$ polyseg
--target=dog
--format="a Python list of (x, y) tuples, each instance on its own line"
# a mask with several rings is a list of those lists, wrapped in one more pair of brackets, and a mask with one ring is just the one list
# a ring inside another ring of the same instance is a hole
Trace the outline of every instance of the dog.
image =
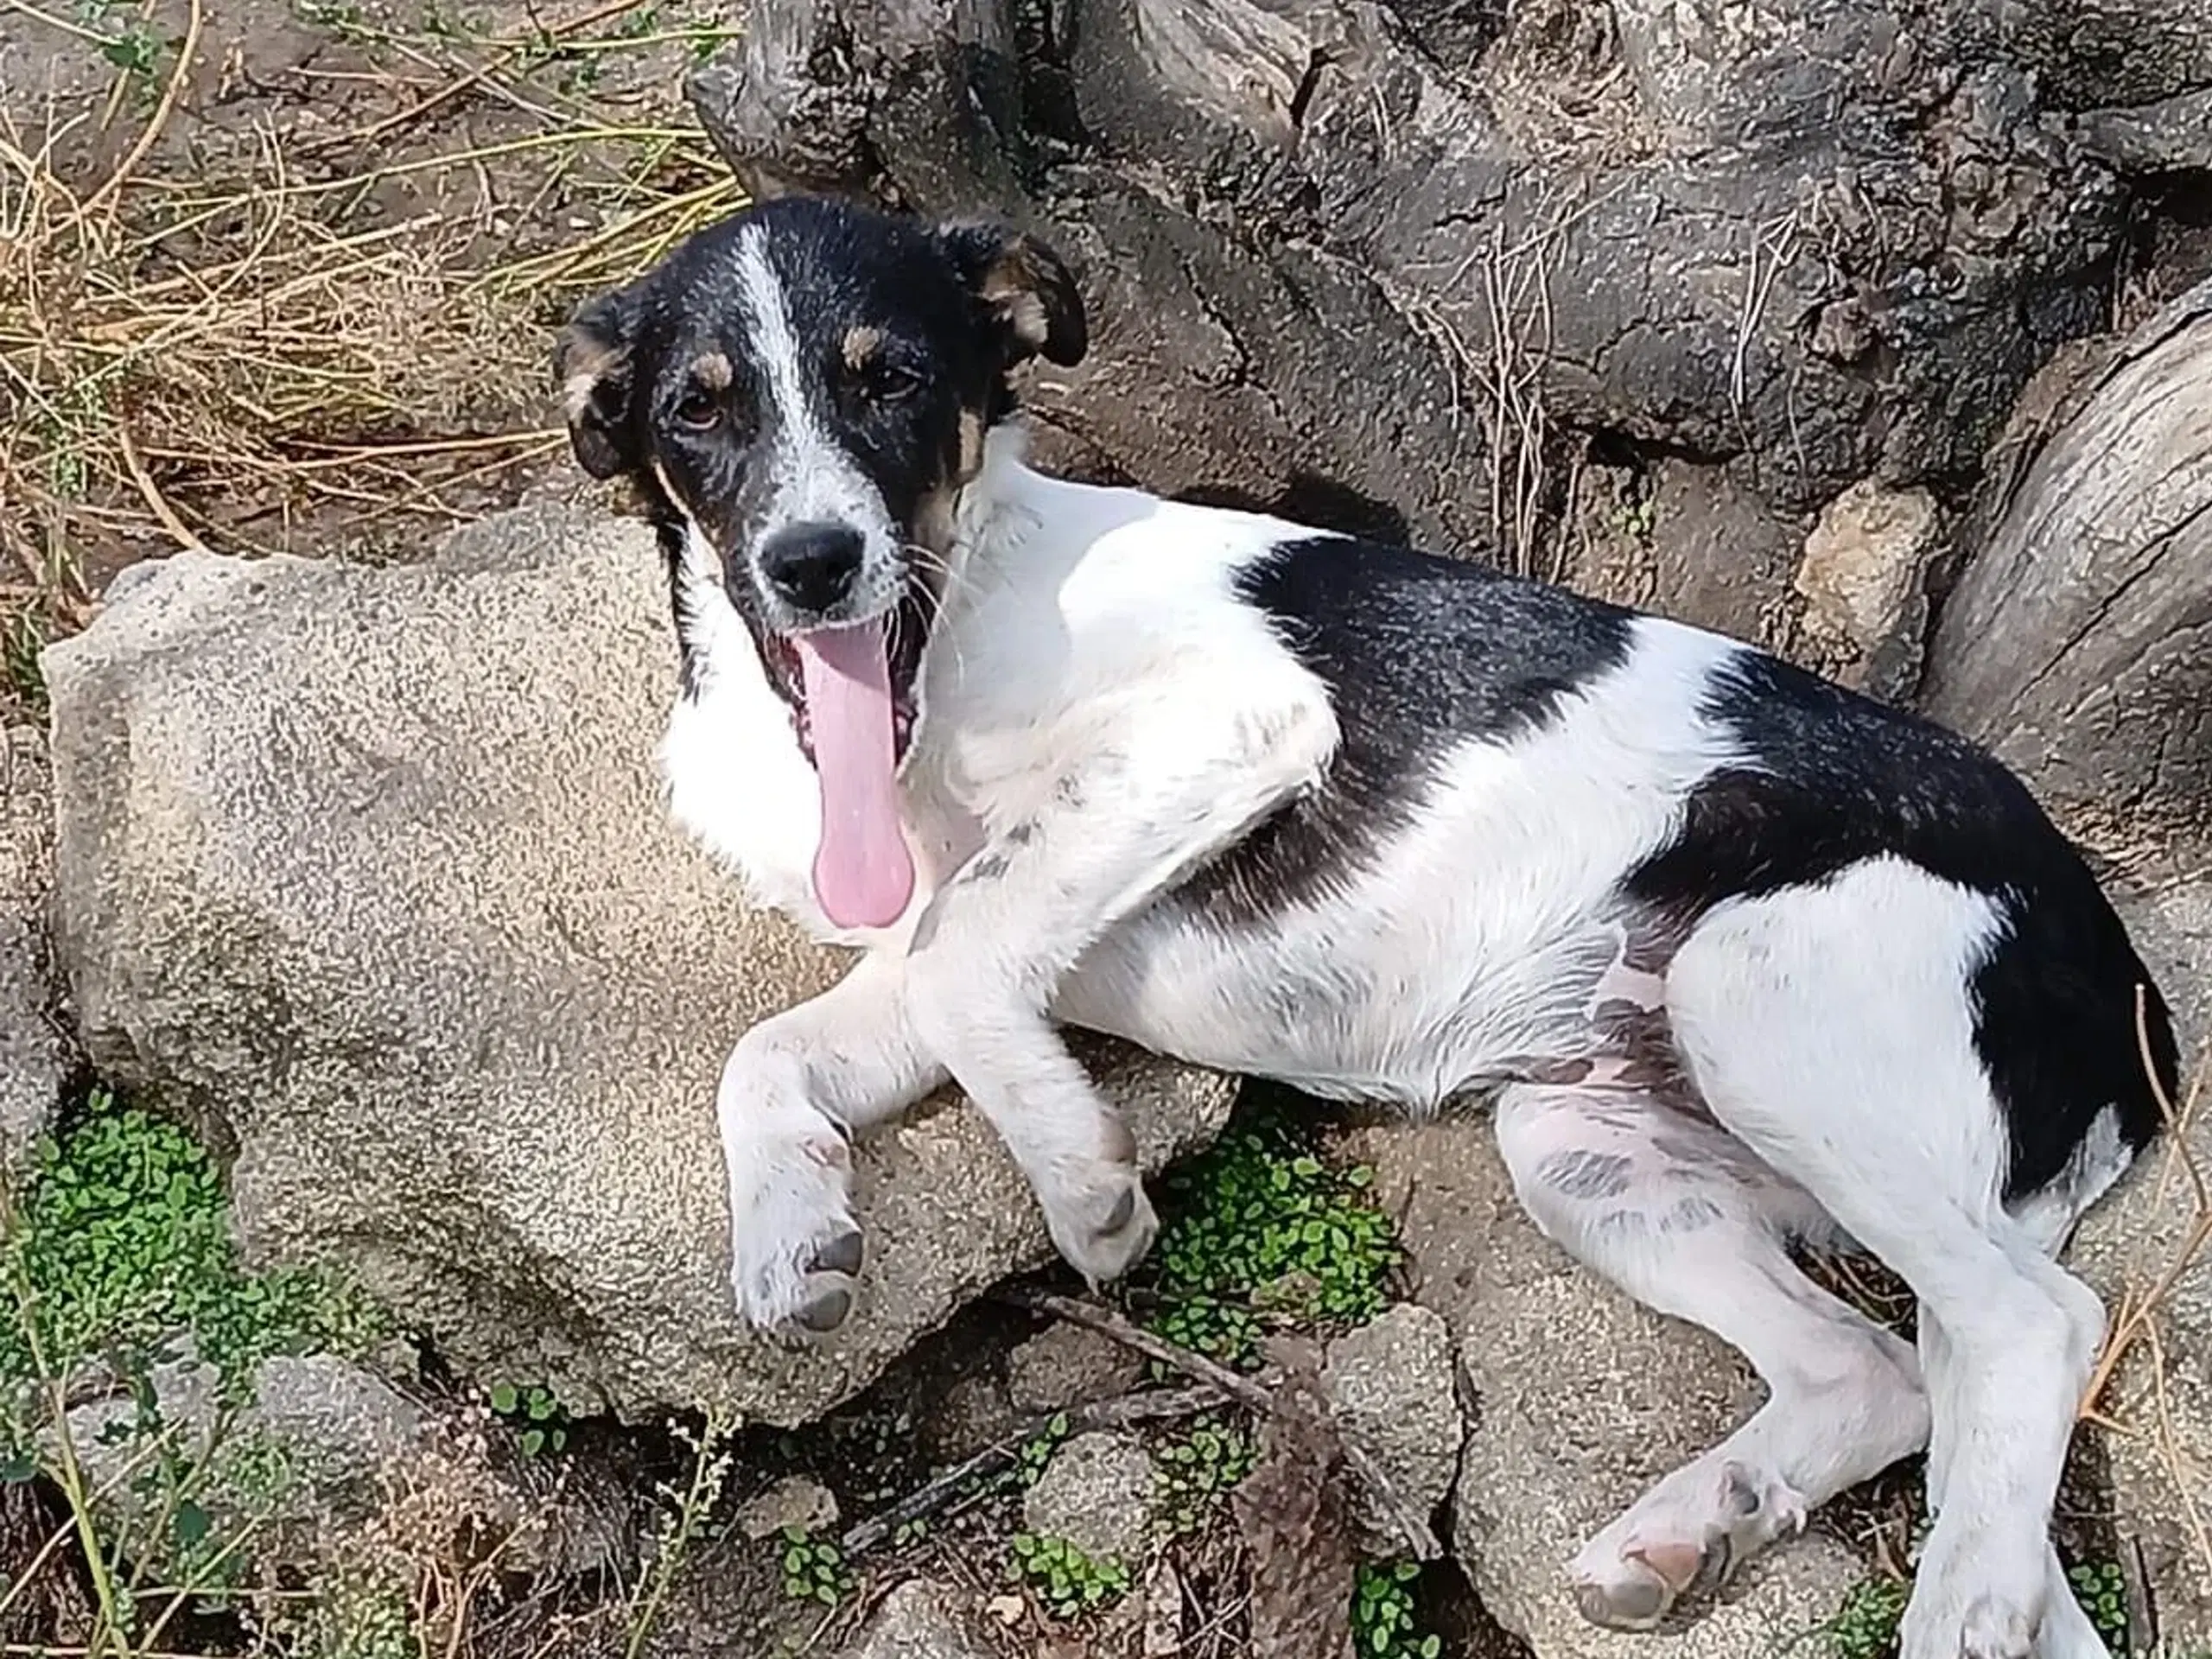
[[(1103, 1032), (1189, 1063), (1420, 1112), (1486, 1092), (1517, 1196), (1551, 1240), (1635, 1298), (1719, 1334), (1755, 1365), (1769, 1397), (1723, 1444), (1657, 1482), (1571, 1563), (1578, 1605), (1597, 1623), (1644, 1630), (1842, 1491), (1925, 1446), (1933, 1523), (1901, 1632), (1904, 1659), (2097, 1659), (2106, 1649), (2068, 1589), (2048, 1523), (2071, 1430), (2106, 1325), (2100, 1299), (2055, 1261), (2075, 1222), (2156, 1136), (2177, 1061), (2164, 1003), (2090, 870), (2012, 774), (1966, 741), (1719, 636), (1463, 563), (1231, 510), (1057, 480), (1029, 467), (1011, 375), (1031, 359), (1071, 366), (1087, 353), (1086, 311), (1070, 267), (1035, 236), (796, 196), (759, 204), (695, 235), (645, 276), (580, 309), (555, 350), (574, 453), (594, 477), (632, 479), (665, 554), (682, 672), (661, 754), (673, 816), (770, 904), (860, 957), (833, 989), (741, 1033), (719, 1082), (736, 1303), (762, 1328), (823, 1334), (849, 1314), (865, 1253), (849, 1203), (849, 1142), (955, 1078), (1026, 1173), (1059, 1253), (1095, 1283), (1123, 1274), (1155, 1236), (1133, 1138), (1063, 1044), (1060, 1026)], [(1916, 1346), (1872, 1322), (1801, 1273), (1793, 1244), (1871, 1251), (1918, 1294)]]

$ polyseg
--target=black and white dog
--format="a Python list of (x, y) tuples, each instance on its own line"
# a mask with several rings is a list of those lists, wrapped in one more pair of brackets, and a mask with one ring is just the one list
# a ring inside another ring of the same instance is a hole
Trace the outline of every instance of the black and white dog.
[[(955, 1077), (1019, 1160), (1065, 1259), (1097, 1281), (1122, 1274), (1155, 1233), (1130, 1138), (1055, 1033), (1071, 1023), (1205, 1065), (1426, 1111), (1453, 1095), (1496, 1089), (1497, 1138), (1526, 1207), (1557, 1243), (1647, 1304), (1719, 1332), (1754, 1363), (1771, 1396), (1725, 1444), (1659, 1482), (1573, 1563), (1580, 1605), (1602, 1624), (1642, 1629), (1843, 1489), (1927, 1445), (1936, 1522), (1903, 1630), (1905, 1659), (2093, 1659), (2105, 1649), (2067, 1590), (2047, 1526), (2070, 1429), (2105, 1325), (2098, 1298), (2053, 1261), (2072, 1226), (2158, 1129), (2138, 1025), (2170, 1084), (2175, 1051), (2163, 1003), (2089, 871), (2016, 779), (1971, 745), (1722, 638), (1449, 561), (1252, 515), (1057, 480), (1027, 467), (1007, 372), (1033, 355), (1067, 365), (1085, 353), (1084, 310), (1065, 267), (1033, 238), (796, 198), (759, 206), (695, 237), (645, 277), (582, 311), (557, 353), (576, 454), (593, 474), (634, 477), (666, 549), (683, 671), (663, 753), (677, 816), (772, 903), (863, 954), (836, 988), (742, 1034), (720, 1083), (738, 1304), (758, 1325), (829, 1331), (848, 1314), (861, 1272), (846, 1142)], [(1813, 1285), (1786, 1247), (1851, 1240), (1893, 1266), (1920, 1297), (1917, 1351)]]

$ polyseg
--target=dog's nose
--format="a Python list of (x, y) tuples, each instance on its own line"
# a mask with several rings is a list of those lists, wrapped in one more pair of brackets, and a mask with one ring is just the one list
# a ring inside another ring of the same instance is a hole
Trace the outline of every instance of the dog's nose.
[(823, 522), (804, 522), (781, 528), (763, 540), (757, 562), (763, 580), (777, 596), (800, 613), (826, 613), (847, 595), (861, 569), (865, 549), (861, 532), (842, 524)]

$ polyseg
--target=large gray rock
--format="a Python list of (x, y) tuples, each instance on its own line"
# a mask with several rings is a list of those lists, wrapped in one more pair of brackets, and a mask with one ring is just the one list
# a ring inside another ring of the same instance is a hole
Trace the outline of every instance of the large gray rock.
[(1037, 1482), (1024, 1494), (1024, 1522), (1030, 1532), (1065, 1541), (1095, 1560), (1139, 1561), (1149, 1540), (1154, 1470), (1143, 1444), (1133, 1436), (1109, 1430), (1078, 1434), (1055, 1451)]
[[(1459, 1463), (1465, 1427), (1458, 1395), (1450, 1327), (1443, 1317), (1430, 1308), (1410, 1303), (1397, 1306), (1328, 1344), (1322, 1387), (1342, 1433), (1360, 1444), (1391, 1484), (1395, 1497), (1426, 1522), (1449, 1496)], [(1404, 1540), (1374, 1492), (1362, 1489), (1356, 1495), (1352, 1511), (1366, 1553), (1381, 1557), (1402, 1553)]]
[(48, 944), (48, 908), (52, 887), (53, 805), (46, 737), (32, 728), (0, 727), (0, 1184), (11, 1183), (21, 1173), (28, 1152), (52, 1117), (67, 1077), (70, 1060), (67, 1042), (54, 1016), (59, 998)]
[(861, 1637), (845, 1653), (844, 1659), (995, 1659), (995, 1651), (973, 1637), (952, 1610), (953, 1593), (925, 1580), (910, 1580), (891, 1590)]
[(1544, 1659), (1724, 1659), (1780, 1651), (1826, 1620), (1867, 1568), (1851, 1551), (1816, 1530), (1756, 1556), (1715, 1601), (1698, 1603), (1657, 1632), (1627, 1636), (1589, 1624), (1575, 1609), (1564, 1568), (1586, 1540), (1641, 1495), (1649, 1483), (1719, 1440), (1762, 1397), (1744, 1364), (1715, 1338), (1643, 1309), (1577, 1265), (1540, 1235), (1520, 1210), (1484, 1115), (1417, 1126), (1384, 1125), (1361, 1130), (1357, 1156), (1376, 1167), (1378, 1201), (1400, 1217), (1421, 1302), (1449, 1322), (1471, 1410), (1456, 1491), (1451, 1544), (1491, 1614)]
[[(711, 1102), (722, 1059), (749, 1024), (831, 982), (841, 961), (760, 912), (667, 822), (652, 758), (675, 673), (657, 552), (643, 528), (544, 505), (478, 525), (419, 568), (179, 556), (130, 581), (87, 632), (46, 653), (54, 711), (59, 946), (92, 1058), (235, 1147), (235, 1223), (253, 1256), (334, 1260), (478, 1376), (547, 1383), (572, 1405), (633, 1412), (715, 1402), (781, 1424), (808, 1419), (868, 1383), (899, 1351), (994, 1281), (1050, 1254), (1036, 1205), (985, 1122), (948, 1095), (863, 1148), (857, 1201), (871, 1242), (861, 1310), (834, 1341), (801, 1351), (754, 1336), (736, 1321), (726, 1287), (728, 1206)], [(1230, 1084), (1101, 1045), (1088, 1049), (1153, 1166), (1218, 1131)]]
[(1105, 1334), (1070, 1324), (1055, 1324), (1014, 1348), (1007, 1361), (1007, 1390), (1014, 1406), (1025, 1413), (1055, 1412), (1128, 1392), (1143, 1382), (1147, 1363), (1141, 1356)]
[(70, 1408), (70, 1446), (119, 1536), (165, 1540), (169, 1491), (142, 1478), (159, 1443), (181, 1465), (218, 1539), (241, 1549), (245, 1560), (271, 1578), (279, 1567), (313, 1577), (336, 1577), (379, 1554), (379, 1540), (404, 1536), (423, 1560), (470, 1562), (495, 1538), (504, 1567), (556, 1583), (635, 1572), (638, 1548), (636, 1503), (617, 1484), (583, 1468), (563, 1470), (514, 1454), (512, 1439), (480, 1411), (428, 1406), (365, 1368), (334, 1356), (275, 1356), (263, 1361), (235, 1396), (188, 1339), (147, 1373), (145, 1391), (118, 1386)]

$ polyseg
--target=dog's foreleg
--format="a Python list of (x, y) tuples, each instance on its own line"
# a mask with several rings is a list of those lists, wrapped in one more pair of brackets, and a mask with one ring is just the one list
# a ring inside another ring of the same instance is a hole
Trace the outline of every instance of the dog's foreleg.
[(1065, 1259), (1096, 1283), (1116, 1278), (1148, 1248), (1157, 1226), (1141, 1184), (1135, 1142), (1052, 1029), (1047, 1014), (1062, 980), (1100, 938), (1240, 837), (1286, 798), (1316, 779), (1335, 740), (1335, 721), (1320, 697), (1278, 710), (1160, 709), (1137, 731), (1124, 724), (1111, 744), (1091, 747), (1051, 781), (1032, 811), (1003, 828), (939, 892), (919, 922), (909, 955), (906, 989), (911, 1015), (922, 1039), (991, 1122), (1038, 1194), (1053, 1242)]
[(896, 957), (869, 955), (827, 992), (753, 1027), (740, 1039), (722, 1071), (716, 1110), (730, 1184), (733, 1291), (744, 1316), (763, 1328), (792, 1325), (821, 1335), (842, 1324), (853, 1305), (864, 1247), (849, 1206), (850, 1137), (892, 1118), (943, 1084), (946, 1074), (913, 1032), (902, 993), (905, 963)]

